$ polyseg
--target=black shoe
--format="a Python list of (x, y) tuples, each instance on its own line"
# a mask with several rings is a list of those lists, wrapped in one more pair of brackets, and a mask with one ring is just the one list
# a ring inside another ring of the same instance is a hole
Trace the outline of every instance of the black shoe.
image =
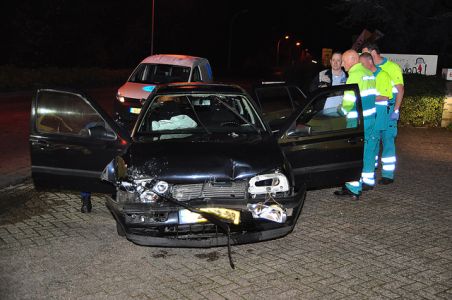
[(92, 209), (92, 205), (90, 197), (82, 197), (82, 202), (81, 213), (90, 213)]
[(374, 188), (374, 186), (363, 183), (362, 186), (362, 190), (365, 191), (373, 190)]
[(348, 197), (352, 200), (359, 200), (359, 195), (352, 193), (348, 188), (344, 187), (343, 186), (341, 190), (334, 191), (334, 195), (342, 197)]
[(389, 178), (383, 177), (378, 181), (379, 184), (386, 185), (391, 184), (395, 181), (394, 180)]

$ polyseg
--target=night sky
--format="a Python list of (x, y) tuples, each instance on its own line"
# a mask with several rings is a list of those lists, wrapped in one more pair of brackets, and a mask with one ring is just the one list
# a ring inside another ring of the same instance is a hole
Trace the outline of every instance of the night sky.
[[(401, 40), (391, 28), (391, 20), (365, 18), (350, 24), (344, 24), (344, 19), (352, 10), (341, 11), (341, 1), (232, 1), (180, 0), (156, 0), (154, 53), (177, 53), (207, 57), (216, 68), (226, 68), (230, 25), (234, 15), (238, 13), (232, 27), (232, 66), (238, 68), (274, 64), (277, 40), (286, 34), (291, 35), (291, 40), (281, 42), (281, 53), (283, 58), (298, 49), (293, 45), (300, 40), (304, 49), (308, 48), (315, 58), (319, 58), (322, 47), (345, 50), (351, 47), (354, 38), (365, 28), (371, 30), (378, 29), (386, 33), (381, 44), (391, 51), (434, 53), (439, 51), (451, 53), (451, 43), (441, 41), (451, 38), (450, 19), (447, 15), (452, 9), (449, 1), (400, 0), (400, 5), (411, 3), (405, 14), (410, 14), (399, 27), (406, 25), (398, 34), (406, 38), (399, 44), (394, 40)], [(141, 59), (150, 54), (152, 0), (115, 1), (59, 0), (43, 0), (39, 1), (3, 1), (0, 5), (2, 22), (1, 31), (2, 41), (0, 65), (76, 67), (94, 66), (116, 68), (127, 68), (136, 65)], [(446, 9), (446, 17), (438, 21), (433, 18)], [(418, 25), (434, 32), (415, 32)], [(425, 12), (425, 17), (418, 17), (419, 12)], [(375, 1), (392, 5), (391, 1)]]

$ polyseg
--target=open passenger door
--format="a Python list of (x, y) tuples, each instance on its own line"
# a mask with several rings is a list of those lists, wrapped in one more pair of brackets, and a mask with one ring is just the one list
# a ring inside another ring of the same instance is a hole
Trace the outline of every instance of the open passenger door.
[(33, 181), (37, 189), (61, 189), (94, 192), (111, 192), (115, 189), (110, 183), (101, 181), (100, 176), (103, 170), (114, 157), (123, 153), (130, 143), (130, 136), (128, 132), (120, 127), (93, 101), (83, 94), (75, 91), (51, 89), (40, 89), (33, 100), (30, 121), (30, 134), (29, 138)]
[[(291, 164), (295, 178), (296, 184), (305, 184), (309, 189), (335, 186), (339, 186), (347, 181), (359, 180), (362, 172), (364, 140), (363, 117), (358, 85), (353, 85), (343, 85), (320, 89), (308, 100), (306, 105), (299, 109), (288, 118), (285, 126), (281, 127), (277, 135), (280, 146)], [(354, 109), (350, 113), (346, 114), (341, 110), (344, 93), (356, 100)]]

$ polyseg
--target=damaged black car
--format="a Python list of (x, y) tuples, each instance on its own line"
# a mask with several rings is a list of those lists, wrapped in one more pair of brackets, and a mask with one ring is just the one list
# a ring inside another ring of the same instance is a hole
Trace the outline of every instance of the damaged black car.
[[(287, 86), (261, 86), (255, 89), (252, 97), (240, 87), (234, 85), (183, 83), (159, 86), (147, 99), (131, 133), (119, 126), (92, 99), (77, 91), (50, 89), (39, 89), (33, 101), (30, 128), (30, 142), (33, 180), (37, 189), (62, 189), (108, 193), (107, 205), (116, 221), (118, 234), (137, 244), (154, 246), (207, 247), (256, 242), (282, 237), (292, 231), (300, 215), (307, 189), (337, 186), (360, 177), (363, 146), (363, 125), (358, 86), (347, 85), (322, 89), (309, 99), (296, 100)], [(356, 122), (348, 122), (350, 117), (341, 113), (341, 103), (345, 91), (356, 94)]]

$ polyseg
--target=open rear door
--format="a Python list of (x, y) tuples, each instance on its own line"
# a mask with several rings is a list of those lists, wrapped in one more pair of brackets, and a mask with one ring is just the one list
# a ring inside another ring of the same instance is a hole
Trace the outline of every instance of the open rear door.
[[(362, 168), (364, 140), (363, 119), (359, 89), (357, 85), (342, 85), (319, 89), (308, 101), (306, 106), (300, 109), (291, 116), (285, 126), (280, 132), (279, 143), (285, 154), (291, 164), (297, 184), (305, 184), (310, 189), (342, 185), (345, 181), (359, 180)], [(344, 93), (347, 91), (348, 98), (353, 94), (356, 100), (355, 110), (347, 115), (341, 110)]]
[(115, 189), (111, 184), (100, 180), (101, 173), (106, 166), (114, 157), (123, 153), (127, 148), (130, 142), (129, 134), (115, 123), (96, 103), (83, 94), (78, 92), (52, 89), (40, 89), (33, 100), (31, 113), (29, 142), (30, 146), (32, 176), (36, 189), (60, 189), (95, 192), (110, 192)]

